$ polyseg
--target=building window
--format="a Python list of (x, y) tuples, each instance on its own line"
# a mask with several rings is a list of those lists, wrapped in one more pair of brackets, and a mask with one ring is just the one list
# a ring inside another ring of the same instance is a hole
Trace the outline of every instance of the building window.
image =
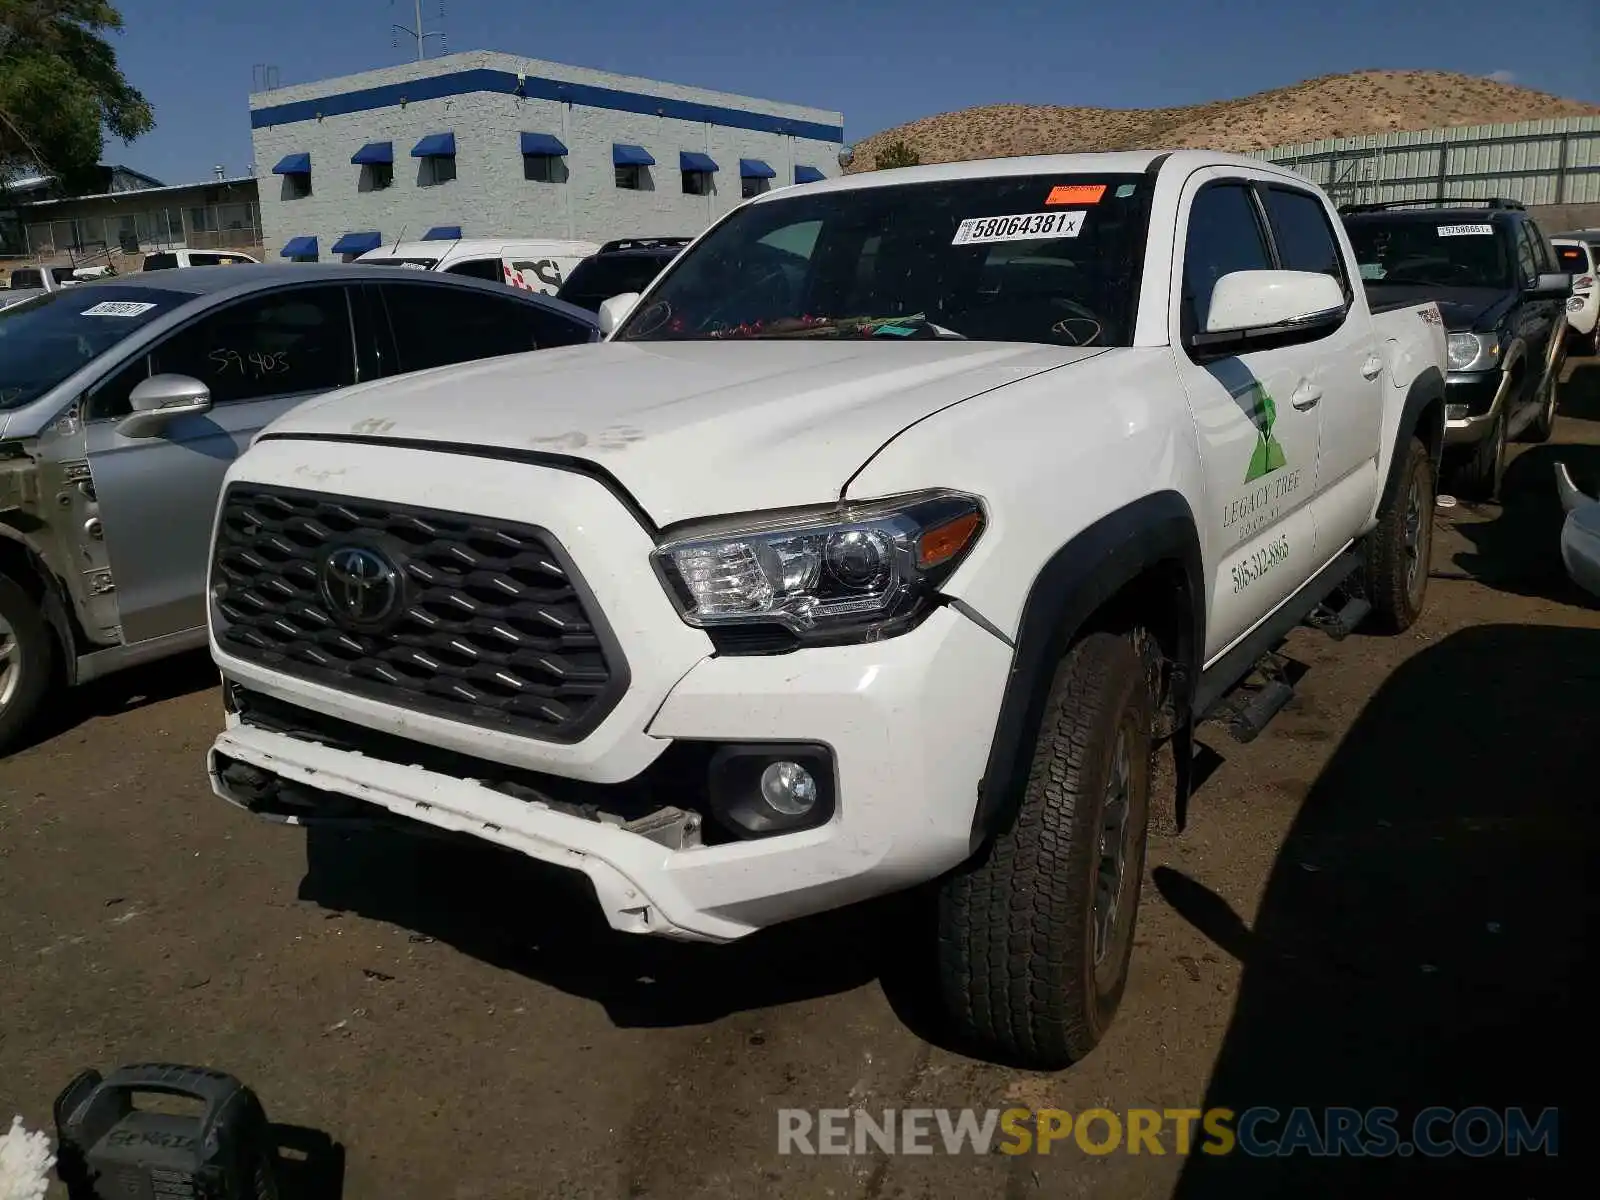
[(219, 231), (216, 209), (201, 207), (194, 207), (189, 209), (189, 221), (191, 229), (198, 233), (214, 233)]
[(286, 199), (300, 199), (310, 197), (313, 193), (310, 173), (295, 173), (283, 175)]
[(741, 190), (742, 198), (748, 199), (768, 191), (769, 187), (769, 180), (762, 177), (746, 176), (741, 179)]
[(682, 190), (684, 194), (702, 196), (712, 194), (712, 173), (707, 171), (686, 170), (681, 172), (682, 176)]
[(615, 166), (615, 184), (617, 188), (629, 190), (647, 190), (647, 168), (635, 165)]
[(364, 186), (359, 190), (368, 191), (384, 190), (392, 187), (394, 176), (393, 163), (371, 163), (364, 165), (362, 169)]
[(452, 181), (457, 178), (455, 157), (451, 156), (428, 156), (421, 160), (419, 186), (435, 186)]
[(524, 176), (526, 181), (546, 183), (560, 183), (565, 181), (566, 176), (564, 160), (560, 156), (552, 155), (528, 154), (524, 156)]

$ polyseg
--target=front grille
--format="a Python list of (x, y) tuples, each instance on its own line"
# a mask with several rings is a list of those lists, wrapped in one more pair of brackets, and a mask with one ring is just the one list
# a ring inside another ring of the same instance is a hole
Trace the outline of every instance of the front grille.
[[(230, 654), (293, 676), (463, 722), (568, 742), (584, 737), (614, 706), (628, 683), (625, 663), (588, 590), (554, 537), (540, 528), (486, 517), (468, 516), (285, 489), (234, 484), (224, 496), (213, 560), (213, 614), (218, 642)], [(360, 620), (328, 569), (350, 549), (392, 567), (393, 605), (376, 619)]]

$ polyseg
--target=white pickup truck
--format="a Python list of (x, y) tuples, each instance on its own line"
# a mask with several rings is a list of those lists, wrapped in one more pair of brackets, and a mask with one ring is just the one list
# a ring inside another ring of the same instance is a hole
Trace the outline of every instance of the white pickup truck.
[[(1404, 630), (1424, 605), (1437, 458), (1443, 442), (1445, 333), (1433, 303), (1371, 311), (1334, 208), (1307, 180), (1254, 159), (1190, 151), (979, 161), (860, 174), (760, 196), (713, 225), (639, 297), (606, 302), (607, 343), (465, 365), (345, 389), (276, 421), (228, 471), (211, 568), (211, 636), (228, 712), (208, 764), (217, 794), (260, 815), (296, 822), (401, 819), (482, 839), (584, 874), (616, 930), (724, 942), (779, 922), (924, 883), (937, 910), (944, 1004), (958, 1032), (1011, 1059), (1055, 1067), (1087, 1053), (1112, 1020), (1128, 971), (1151, 806), (1186, 801), (1196, 723), (1217, 718), (1248, 739), (1292, 694), (1270, 651), (1305, 620), (1341, 637), (1358, 621)], [(1176, 795), (1151, 795), (1156, 748), (1174, 752)]]

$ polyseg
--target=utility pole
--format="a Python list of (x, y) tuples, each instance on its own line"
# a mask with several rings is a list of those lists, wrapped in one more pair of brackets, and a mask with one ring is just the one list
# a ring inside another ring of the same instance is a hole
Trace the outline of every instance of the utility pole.
[[(422, 0), (415, 0), (414, 6), (415, 20), (415, 29), (396, 23), (391, 26), (396, 33), (403, 33), (416, 41), (417, 60), (422, 61), (425, 57), (426, 38), (440, 38), (441, 49), (446, 49), (445, 34), (441, 31), (428, 31), (423, 28)], [(443, 7), (441, 2), (441, 16)]]

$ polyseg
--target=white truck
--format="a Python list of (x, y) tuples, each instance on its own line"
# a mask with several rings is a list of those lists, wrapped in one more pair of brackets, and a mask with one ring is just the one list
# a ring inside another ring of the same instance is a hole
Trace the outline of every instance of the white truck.
[[(607, 300), (608, 341), (350, 387), (279, 419), (230, 470), (218, 515), (211, 578), (211, 646), (224, 679), (226, 726), (208, 756), (215, 792), (251, 812), (289, 822), (395, 820), (476, 837), (585, 874), (614, 929), (721, 943), (803, 915), (925, 883), (936, 914), (944, 1005), (958, 1033), (1012, 1059), (1052, 1068), (1086, 1054), (1110, 1023), (1127, 977), (1151, 806), (1187, 800), (1196, 723), (1217, 718), (1248, 739), (1292, 694), (1270, 651), (1306, 620), (1340, 637), (1359, 621), (1404, 630), (1423, 608), (1443, 415), (1445, 332), (1432, 302), (1372, 312), (1334, 208), (1307, 180), (1252, 158), (1189, 151), (1021, 158), (870, 172), (756, 197), (704, 232), (642, 295)], [(1173, 752), (1175, 794), (1152, 796), (1153, 756)]]

